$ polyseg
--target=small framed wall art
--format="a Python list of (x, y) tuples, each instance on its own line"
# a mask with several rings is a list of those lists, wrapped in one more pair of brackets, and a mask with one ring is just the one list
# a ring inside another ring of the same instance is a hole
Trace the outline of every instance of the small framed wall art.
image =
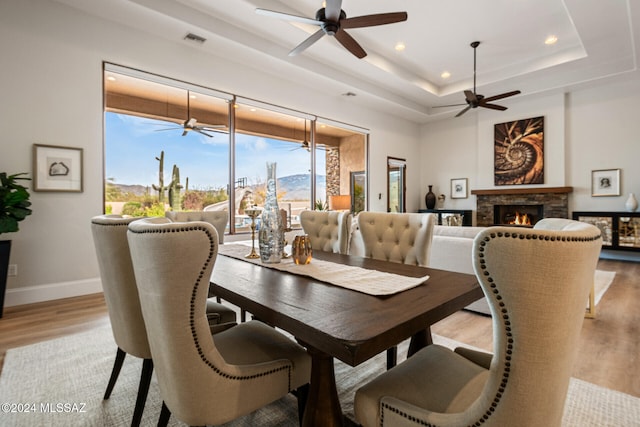
[(34, 191), (83, 192), (83, 149), (79, 148), (34, 144), (33, 147), (33, 165)]
[(620, 196), (620, 169), (606, 169), (604, 170), (593, 170), (591, 180), (592, 184), (592, 197), (605, 196)]
[(451, 199), (462, 199), (468, 197), (467, 185), (468, 179), (466, 178), (459, 178), (455, 179), (451, 179)]

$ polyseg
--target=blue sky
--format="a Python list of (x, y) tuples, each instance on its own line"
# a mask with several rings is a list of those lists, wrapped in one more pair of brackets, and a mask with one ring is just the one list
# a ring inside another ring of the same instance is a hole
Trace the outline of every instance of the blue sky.
[[(178, 127), (173, 123), (162, 122), (144, 118), (108, 112), (105, 117), (106, 141), (106, 178), (113, 178), (115, 183), (149, 185), (158, 183), (158, 161), (154, 159), (164, 150), (164, 168), (165, 182), (169, 181), (174, 163), (180, 168), (180, 178), (183, 185), (188, 176), (190, 189), (202, 189), (226, 187), (228, 180), (228, 134), (215, 133), (213, 139), (190, 131), (184, 138), (180, 129), (165, 131), (156, 130), (168, 127)], [(277, 177), (281, 177), (310, 172), (310, 155), (305, 149), (295, 149), (296, 144), (260, 137), (238, 134), (236, 138), (236, 178), (247, 177), (249, 185), (265, 178), (267, 161), (277, 161)], [(325, 171), (324, 156), (318, 155), (317, 171)]]

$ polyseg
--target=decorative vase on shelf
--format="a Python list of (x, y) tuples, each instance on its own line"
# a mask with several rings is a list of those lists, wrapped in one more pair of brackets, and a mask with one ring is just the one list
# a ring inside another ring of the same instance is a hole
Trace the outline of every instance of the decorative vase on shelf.
[(432, 185), (428, 185), (428, 191), (426, 195), (425, 196), (425, 200), (426, 208), (431, 210), (435, 208), (436, 202), (436, 196), (432, 191)]
[(282, 222), (282, 218), (277, 200), (276, 181), (276, 162), (267, 162), (267, 171), (266, 194), (264, 206), (261, 217), (261, 222), (259, 232), (259, 250), (262, 263), (280, 263), (284, 247), (284, 226)]
[(633, 193), (629, 193), (629, 196), (625, 204), (627, 211), (632, 212), (636, 211), (638, 207), (638, 202)]

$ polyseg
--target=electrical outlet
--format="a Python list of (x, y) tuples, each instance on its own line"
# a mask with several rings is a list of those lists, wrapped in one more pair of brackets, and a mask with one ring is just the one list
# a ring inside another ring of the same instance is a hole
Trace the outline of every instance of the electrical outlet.
[(18, 268), (17, 264), (10, 264), (8, 267), (8, 276), (17, 276), (18, 274)]

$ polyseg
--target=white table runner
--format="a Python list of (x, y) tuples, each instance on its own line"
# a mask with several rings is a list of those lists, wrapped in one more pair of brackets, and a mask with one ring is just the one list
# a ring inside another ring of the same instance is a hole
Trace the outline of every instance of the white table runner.
[(276, 269), (298, 275), (309, 277), (334, 285), (376, 296), (390, 295), (410, 289), (419, 285), (426, 281), (429, 277), (428, 275), (417, 278), (373, 270), (316, 259), (312, 259), (311, 263), (306, 265), (296, 265), (291, 258), (283, 259), (281, 263), (271, 264), (263, 264), (260, 259), (249, 259), (244, 257), (250, 252), (250, 248), (243, 244), (236, 243), (219, 245), (219, 254), (259, 265), (263, 267)]

